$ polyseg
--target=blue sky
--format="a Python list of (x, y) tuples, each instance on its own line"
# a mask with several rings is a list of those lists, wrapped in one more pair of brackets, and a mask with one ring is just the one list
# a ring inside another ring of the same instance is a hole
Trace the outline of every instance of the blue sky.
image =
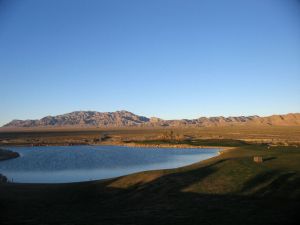
[(80, 110), (112, 111), (125, 109), (141, 115), (161, 117), (165, 119), (182, 118), (196, 118), (200, 116), (233, 115), (267, 115), (294, 112), (300, 112), (300, 1), (294, 0), (218, 0), (204, 0), (200, 1), (180, 0), (125, 1), (121, 0), (86, 1), (66, 0), (0, 0), (0, 92), (1, 96), (0, 126), (14, 119), (33, 119)]

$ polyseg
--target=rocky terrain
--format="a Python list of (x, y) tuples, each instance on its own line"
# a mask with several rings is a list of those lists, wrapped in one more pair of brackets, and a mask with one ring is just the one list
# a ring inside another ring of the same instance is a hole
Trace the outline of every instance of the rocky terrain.
[(108, 112), (84, 111), (76, 111), (69, 113), (65, 114), (56, 116), (48, 116), (43, 118), (39, 120), (14, 120), (3, 126), (6, 127), (62, 127), (66, 126), (87, 127), (117, 127), (136, 126), (140, 125), (149, 121), (150, 119), (142, 116), (138, 116), (132, 113), (125, 111)]
[(124, 111), (108, 112), (84, 111), (78, 111), (56, 116), (48, 116), (38, 120), (14, 120), (3, 126), (7, 128), (24, 128), (47, 127), (93, 127), (98, 128), (129, 127), (214, 127), (240, 125), (256, 125), (279, 126), (300, 126), (300, 113), (293, 113), (282, 115), (276, 115), (264, 117), (254, 116), (222, 117), (224, 116), (216, 117), (201, 117), (197, 119), (166, 120), (154, 117), (149, 118), (142, 116), (136, 115), (130, 112), (122, 110)]
[(16, 158), (20, 156), (19, 153), (8, 150), (2, 149), (0, 149), (0, 161), (3, 160), (11, 159)]

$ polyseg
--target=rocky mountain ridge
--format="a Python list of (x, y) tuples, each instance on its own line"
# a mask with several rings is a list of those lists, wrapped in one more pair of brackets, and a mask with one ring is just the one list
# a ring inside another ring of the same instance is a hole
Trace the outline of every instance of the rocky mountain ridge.
[(222, 117), (224, 116), (214, 117), (201, 117), (197, 119), (166, 120), (155, 117), (148, 118), (143, 116), (140, 116), (124, 110), (120, 111), (112, 112), (81, 111), (77, 111), (57, 116), (48, 116), (38, 120), (14, 120), (3, 126), (9, 128), (19, 128), (52, 127), (101, 127), (105, 128), (110, 127), (211, 127), (222, 126), (245, 125), (257, 125), (280, 126), (300, 126), (300, 113), (293, 113), (282, 115), (276, 115), (264, 117), (254, 116)]

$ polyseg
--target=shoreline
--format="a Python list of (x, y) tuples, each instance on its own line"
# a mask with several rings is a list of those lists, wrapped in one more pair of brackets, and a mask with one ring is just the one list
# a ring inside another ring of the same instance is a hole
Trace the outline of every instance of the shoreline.
[[(3, 161), (12, 159), (20, 157), (20, 154), (18, 152), (10, 151), (12, 150), (2, 149), (0, 147), (0, 162)], [(3, 174), (0, 173), (0, 183), (6, 183), (8, 182), (8, 178)]]
[(9, 149), (9, 147), (42, 147), (55, 146), (59, 147), (59, 146), (63, 147), (68, 146), (116, 146), (138, 148), (174, 148), (195, 149), (200, 149), (204, 148), (209, 149), (213, 149), (228, 150), (236, 148), (236, 147), (217, 146), (213, 146), (199, 145), (200, 146), (185, 144), (142, 144), (134, 143), (114, 142), (105, 142), (107, 143), (91, 144), (47, 144), (39, 145), (25, 144), (21, 145), (15, 144), (17, 145), (3, 145), (3, 147), (5, 147)]
[(20, 154), (17, 152), (12, 151), (12, 150), (0, 148), (0, 161), (2, 161), (16, 158), (20, 157)]
[[(95, 145), (88, 145), (91, 146), (118, 146), (122, 147), (139, 148), (152, 148), (163, 149), (163, 148), (167, 149), (167, 148), (171, 151), (172, 147), (174, 149), (178, 149), (182, 148), (182, 150), (193, 149), (209, 149), (216, 150), (216, 151), (213, 156), (210, 157), (205, 159), (201, 159), (198, 161), (190, 163), (192, 164), (187, 164), (182, 166), (163, 169), (157, 169), (143, 170), (122, 175), (105, 178), (103, 178), (91, 180), (73, 181), (69, 182), (55, 182), (51, 183), (45, 182), (47, 183), (41, 182), (34, 183), (28, 182), (18, 182), (10, 181), (8, 177), (7, 177), (3, 174), (0, 173), (0, 183), (22, 184), (38, 185), (43, 184), (49, 185), (56, 184), (54, 185), (81, 183), (85, 183), (92, 182), (109, 180), (128, 176), (139, 173), (156, 170), (172, 170), (180, 168), (188, 167), (188, 166), (202, 162), (206, 160), (209, 160), (213, 158), (218, 157), (222, 154), (220, 153), (225, 153), (225, 151), (223, 150), (229, 150), (229, 148), (227, 148), (222, 150), (219, 150), (226, 147), (202, 146), (191, 146), (187, 144), (180, 144), (176, 145), (162, 144), (155, 145), (151, 144), (143, 145), (145, 144), (125, 143), (117, 143), (119, 144), (105, 143), (107, 144)], [(20, 152), (18, 155), (21, 156)], [(41, 147), (45, 147), (47, 146), (43, 146)]]
[(90, 146), (120, 146), (138, 148), (175, 148), (194, 149), (219, 149), (219, 153), (223, 153), (223, 152), (235, 149), (236, 147), (217, 146), (207, 146), (203, 145), (199, 146), (184, 144), (146, 144), (128, 143), (104, 143), (100, 144), (95, 144)]

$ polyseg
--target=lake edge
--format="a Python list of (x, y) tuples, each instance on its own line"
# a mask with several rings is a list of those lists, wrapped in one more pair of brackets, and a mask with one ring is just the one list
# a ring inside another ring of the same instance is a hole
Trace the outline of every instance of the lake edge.
[[(109, 145), (91, 145), (89, 146), (42, 146), (26, 147), (16, 146), (9, 148), (13, 151), (17, 152), (22, 156), (18, 158), (26, 157), (24, 153), (28, 151), (32, 158), (27, 159), (19, 165), (14, 168), (14, 161), (13, 166), (8, 164), (1, 168), (1, 173), (8, 177), (15, 183), (71, 183), (92, 181), (117, 178), (117, 177), (129, 175), (135, 173), (157, 170), (172, 169), (188, 166), (192, 164), (200, 162), (204, 160), (218, 156), (219, 148), (210, 149), (206, 148), (164, 148), (166, 152), (160, 148), (153, 148), (149, 150), (143, 147), (135, 146), (135, 148), (130, 146)], [(58, 151), (57, 159), (61, 162), (61, 156), (64, 156), (64, 149), (59, 149), (59, 147), (67, 149), (65, 155), (71, 154), (72, 157), (78, 153), (75, 152), (94, 151), (105, 151), (100, 160), (94, 155), (89, 156), (89, 152), (86, 156), (92, 160), (91, 167), (87, 168), (73, 166), (73, 162), (80, 163), (81, 160), (75, 157), (75, 159), (63, 161), (63, 163), (72, 166), (63, 168), (59, 167), (47, 168), (41, 167), (31, 168), (31, 165), (40, 164), (52, 164), (54, 161), (47, 161), (48, 157), (47, 154), (52, 154), (52, 150)], [(113, 160), (103, 167), (98, 167), (99, 163), (101, 165), (107, 153), (112, 153)], [(119, 163), (121, 159), (117, 155), (121, 153), (127, 156), (126, 151), (130, 157), (120, 164)], [(41, 160), (39, 153), (44, 154), (42, 148), (47, 148), (46, 161)], [(129, 159), (133, 161), (124, 166), (124, 162)], [(110, 163), (114, 164), (117, 167), (111, 167)], [(47, 175), (41, 179), (41, 174)], [(160, 156), (161, 153), (167, 153), (162, 155), (163, 157)], [(143, 157), (141, 161), (139, 161), (141, 156)], [(97, 166), (93, 167), (95, 164), (96, 160)], [(9, 162), (14, 160), (5, 160)], [(153, 158), (153, 154), (157, 156)], [(114, 158), (116, 153), (117, 158)], [(132, 160), (132, 155), (134, 155), (133, 160)], [(107, 149), (104, 147), (110, 147)]]

